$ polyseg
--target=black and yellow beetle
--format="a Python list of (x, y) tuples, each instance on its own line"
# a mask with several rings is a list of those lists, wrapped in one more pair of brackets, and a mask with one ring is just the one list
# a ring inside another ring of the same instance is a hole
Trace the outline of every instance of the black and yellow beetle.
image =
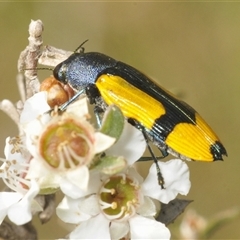
[(83, 51), (79, 53), (75, 52), (67, 59), (56, 66), (53, 73), (55, 78), (64, 83), (68, 83), (75, 91), (84, 90), (91, 102), (102, 108), (102, 102), (106, 105), (115, 104), (121, 109), (125, 117), (143, 130), (148, 138), (159, 148), (165, 157), (169, 153), (182, 159), (202, 161), (209, 161), (222, 160), (222, 155), (227, 155), (227, 152), (217, 136), (204, 120), (194, 109), (184, 102), (178, 99), (166, 90), (156, 84), (148, 77), (136, 69), (124, 63), (103, 54), (96, 52), (92, 52), (84, 53)]

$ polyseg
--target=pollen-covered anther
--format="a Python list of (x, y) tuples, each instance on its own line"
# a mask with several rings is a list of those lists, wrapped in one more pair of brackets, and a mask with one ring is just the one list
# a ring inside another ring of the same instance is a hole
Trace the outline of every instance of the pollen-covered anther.
[(137, 183), (133, 179), (129, 178), (126, 174), (120, 174), (111, 177), (105, 182), (101, 189), (99, 193), (99, 202), (100, 208), (106, 217), (112, 220), (118, 221), (122, 221), (127, 219), (135, 214), (136, 210), (139, 205), (139, 193), (138, 191), (140, 187), (136, 187), (133, 183)]
[(113, 195), (117, 192), (116, 191), (114, 188), (110, 189), (104, 188), (104, 186), (101, 190), (102, 192), (109, 193), (112, 195)]
[(113, 195), (117, 192), (116, 191), (115, 189), (111, 189), (111, 195)]
[(9, 143), (8, 141), (9, 145), (12, 145), (11, 153), (13, 154), (16, 153), (21, 153), (22, 141), (21, 137), (18, 136), (10, 138)]
[(103, 209), (109, 209), (107, 208), (116, 209), (118, 207), (117, 202), (107, 203), (103, 201), (100, 200), (102, 210)]
[(17, 162), (16, 160), (12, 160), (12, 164), (14, 165), (18, 163)]
[(111, 207), (112, 209), (116, 209), (117, 207), (117, 202), (113, 202)]

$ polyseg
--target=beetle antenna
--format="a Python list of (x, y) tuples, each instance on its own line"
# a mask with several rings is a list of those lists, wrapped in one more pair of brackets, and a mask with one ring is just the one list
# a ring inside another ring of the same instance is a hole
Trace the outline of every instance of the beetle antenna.
[(52, 71), (55, 69), (44, 67), (42, 68), (29, 68), (23, 69), (23, 71), (32, 70), (48, 70)]
[(66, 110), (66, 108), (80, 96), (84, 93), (85, 93), (85, 89), (81, 89), (83, 90), (78, 91), (73, 97), (59, 107), (59, 110), (62, 111)]
[(88, 39), (86, 40), (82, 43), (80, 45), (74, 52), (75, 53), (79, 52), (80, 53), (84, 53), (85, 49), (83, 46), (87, 41), (90, 41)]

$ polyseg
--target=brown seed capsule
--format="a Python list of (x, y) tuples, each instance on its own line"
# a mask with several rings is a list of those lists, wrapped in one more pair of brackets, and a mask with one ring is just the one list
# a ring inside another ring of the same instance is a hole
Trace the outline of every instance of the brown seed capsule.
[(58, 106), (62, 105), (64, 103), (74, 96), (74, 92), (72, 88), (68, 85), (65, 85), (56, 80), (54, 77), (48, 77), (41, 83), (40, 87), (40, 91), (47, 91), (48, 95), (48, 97), (47, 101), (50, 107), (53, 108), (57, 105)]

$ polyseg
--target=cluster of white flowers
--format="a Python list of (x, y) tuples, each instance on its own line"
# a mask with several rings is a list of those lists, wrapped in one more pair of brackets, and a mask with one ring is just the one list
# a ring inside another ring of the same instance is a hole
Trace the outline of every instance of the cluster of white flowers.
[(32, 214), (43, 209), (34, 198), (39, 194), (50, 194), (60, 191), (65, 195), (56, 209), (57, 216), (64, 222), (74, 224), (75, 228), (69, 235), (69, 239), (119, 239), (123, 238), (130, 239), (170, 239), (170, 232), (166, 226), (155, 219), (159, 211), (156, 202), (167, 203), (175, 198), (179, 194), (186, 195), (190, 188), (190, 184), (188, 167), (183, 161), (176, 159), (159, 163), (164, 180), (164, 190), (158, 185), (156, 166), (152, 165), (146, 178), (142, 178), (134, 167), (134, 164), (143, 154), (147, 145), (141, 132), (126, 122), (119, 140), (95, 130), (90, 121), (90, 116), (88, 112), (87, 99), (83, 98), (69, 105), (65, 112), (52, 111), (47, 102), (47, 93), (43, 91), (35, 94), (25, 102), (24, 107), (20, 115), (19, 126), (22, 130), (21, 136), (6, 139), (5, 154), (5, 159), (1, 159), (0, 176), (11, 192), (0, 192), (0, 224), (7, 215), (14, 224), (21, 225), (27, 223), (32, 219)]

